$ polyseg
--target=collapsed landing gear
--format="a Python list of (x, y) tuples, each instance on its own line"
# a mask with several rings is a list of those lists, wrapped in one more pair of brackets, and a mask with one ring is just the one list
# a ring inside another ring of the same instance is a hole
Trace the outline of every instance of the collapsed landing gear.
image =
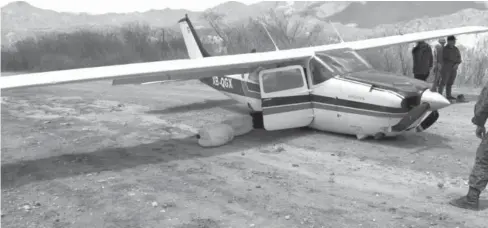
[(250, 114), (252, 118), (253, 124), (253, 128), (256, 129), (264, 129), (263, 113), (261, 112), (251, 112)]
[[(381, 140), (387, 137), (386, 136), (384, 133), (380, 132), (379, 132), (374, 135), (371, 136), (376, 140)], [(357, 139), (360, 140), (364, 140), (370, 137), (370, 135), (360, 134), (356, 135)]]

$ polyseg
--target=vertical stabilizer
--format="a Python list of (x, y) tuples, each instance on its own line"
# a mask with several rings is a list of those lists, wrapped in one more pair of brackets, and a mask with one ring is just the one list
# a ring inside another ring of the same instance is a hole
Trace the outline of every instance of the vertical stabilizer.
[(210, 56), (206, 50), (204, 48), (201, 41), (196, 32), (191, 22), (188, 17), (188, 15), (185, 15), (185, 18), (181, 19), (178, 23), (179, 23), (180, 27), (184, 40), (188, 53), (190, 59), (196, 59)]

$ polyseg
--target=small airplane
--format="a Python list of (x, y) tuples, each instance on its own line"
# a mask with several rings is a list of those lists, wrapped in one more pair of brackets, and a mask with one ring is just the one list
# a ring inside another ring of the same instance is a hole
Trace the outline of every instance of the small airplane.
[(430, 85), (423, 81), (376, 70), (355, 51), (434, 39), (454, 35), (488, 32), (488, 27), (473, 26), (413, 33), (319, 46), (266, 52), (221, 56), (211, 56), (204, 48), (189, 18), (185, 16), (179, 23), (190, 59), (151, 62), (34, 73), (0, 78), (0, 88), (4, 90), (99, 80), (113, 80), (111, 85), (146, 84), (198, 79), (205, 84), (247, 106), (255, 124), (269, 131), (294, 128), (309, 127), (318, 130), (357, 136), (358, 140), (373, 136), (377, 139), (403, 134), (407, 132), (421, 132), (433, 125), (439, 117), (438, 110), (450, 105), (449, 101), (440, 94), (430, 90)]

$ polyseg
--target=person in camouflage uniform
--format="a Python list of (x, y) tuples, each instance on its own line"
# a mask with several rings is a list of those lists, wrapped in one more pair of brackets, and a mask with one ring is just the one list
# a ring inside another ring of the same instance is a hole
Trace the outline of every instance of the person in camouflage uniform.
[(476, 155), (475, 162), (469, 177), (469, 189), (467, 195), (451, 201), (450, 204), (457, 207), (466, 209), (479, 210), (479, 197), (481, 192), (487, 187), (488, 181), (488, 136), (486, 133), (485, 124), (488, 117), (488, 82), (483, 89), (474, 108), (474, 116), (471, 122), (477, 126), (476, 132), (476, 136), (482, 140), (477, 150)]

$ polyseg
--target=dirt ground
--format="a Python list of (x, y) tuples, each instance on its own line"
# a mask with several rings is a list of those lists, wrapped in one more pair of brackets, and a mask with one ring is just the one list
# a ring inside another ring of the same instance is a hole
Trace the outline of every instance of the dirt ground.
[[(479, 141), (474, 134), (475, 127), (470, 123), (474, 103), (457, 104), (441, 111), (439, 122), (422, 134), (402, 136), (396, 139), (359, 141), (352, 137), (301, 129), (272, 132), (256, 130), (220, 148), (204, 149), (198, 146), (193, 132), (199, 127), (245, 110), (223, 95), (195, 82), (177, 83), (161, 85), (111, 87), (109, 81), (11, 91), (2, 93), (1, 203), (2, 227), (81, 227), (152, 227), (196, 228), (201, 227), (332, 227), (437, 227), (441, 228), (486, 227), (488, 211), (472, 212), (451, 207), (446, 203), (453, 198), (466, 193), (467, 179)], [(487, 196), (483, 194), (482, 207), (488, 208)], [(464, 90), (475, 94), (480, 90)]]

